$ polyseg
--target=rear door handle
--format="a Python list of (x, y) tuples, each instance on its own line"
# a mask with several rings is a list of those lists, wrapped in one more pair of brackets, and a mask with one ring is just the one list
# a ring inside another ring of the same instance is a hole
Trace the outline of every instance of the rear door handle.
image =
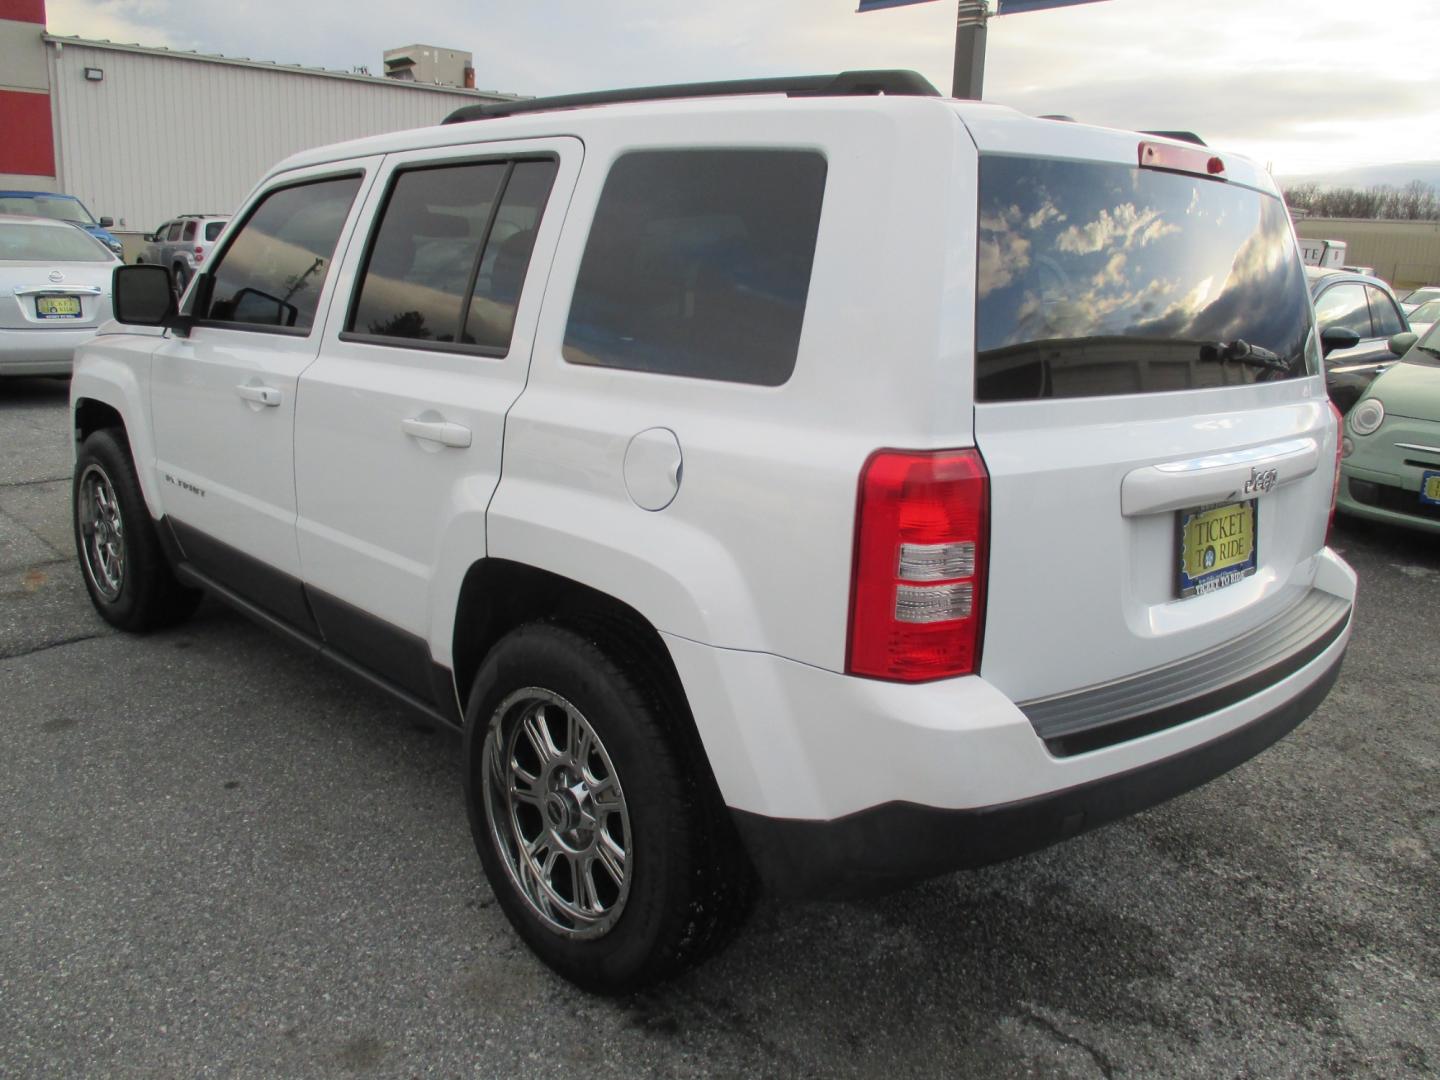
[(417, 439), (433, 442), (449, 447), (462, 448), (470, 447), (472, 440), (472, 433), (470, 429), (460, 424), (441, 420), (428, 420), (412, 417), (402, 421), (402, 430), (407, 434)]
[(236, 387), (237, 394), (244, 400), (257, 403), (271, 407), (277, 407), (281, 404), (282, 396), (279, 390), (268, 386), (249, 384), (242, 384)]

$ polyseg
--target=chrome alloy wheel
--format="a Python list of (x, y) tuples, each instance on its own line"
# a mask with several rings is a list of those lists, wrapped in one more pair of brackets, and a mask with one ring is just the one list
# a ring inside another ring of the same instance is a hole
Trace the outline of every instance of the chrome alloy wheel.
[(124, 583), (125, 563), (124, 524), (112, 483), (102, 467), (90, 463), (82, 474), (77, 493), (77, 515), (81, 536), (81, 546), (86, 575), (103, 600), (113, 602), (118, 599)]
[(498, 707), (487, 730), (481, 761), (485, 811), (491, 835), (513, 885), (546, 927), (567, 938), (594, 938), (606, 934), (619, 919), (629, 894), (632, 879), (630, 822), (623, 791), (606, 749), (590, 724), (574, 705), (554, 693), (533, 686), (513, 692)]

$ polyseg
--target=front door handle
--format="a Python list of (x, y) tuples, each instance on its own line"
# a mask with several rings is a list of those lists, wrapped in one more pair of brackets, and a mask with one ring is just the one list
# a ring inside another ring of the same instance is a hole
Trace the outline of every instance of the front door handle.
[(459, 448), (469, 447), (472, 442), (472, 433), (470, 429), (460, 424), (441, 420), (429, 420), (413, 417), (402, 421), (402, 430), (407, 434), (417, 439), (438, 443), (445, 446)]
[(249, 384), (242, 384), (236, 387), (237, 394), (244, 400), (271, 407), (277, 407), (281, 404), (282, 396), (279, 390), (268, 386)]

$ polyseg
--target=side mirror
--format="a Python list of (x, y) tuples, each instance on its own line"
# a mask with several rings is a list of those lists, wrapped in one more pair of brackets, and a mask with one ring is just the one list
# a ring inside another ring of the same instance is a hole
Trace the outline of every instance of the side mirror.
[(165, 326), (177, 315), (176, 300), (168, 267), (149, 264), (117, 266), (112, 277), (113, 314), (117, 321), (129, 325), (156, 327)]
[(114, 227), (115, 223), (113, 218), (106, 216), (99, 217), (98, 225), (103, 229), (108, 229)]
[(1321, 336), (1322, 355), (1327, 356), (1333, 351), (1354, 348), (1360, 344), (1361, 338), (1358, 333), (1347, 328), (1335, 326), (1325, 329)]
[(1388, 347), (1393, 355), (1402, 356), (1414, 346), (1418, 340), (1418, 336), (1415, 332), (1406, 331), (1391, 336), (1388, 341)]

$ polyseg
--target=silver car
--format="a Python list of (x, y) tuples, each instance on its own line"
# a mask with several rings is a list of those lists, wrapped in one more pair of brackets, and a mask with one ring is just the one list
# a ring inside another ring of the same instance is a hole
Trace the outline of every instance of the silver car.
[(227, 216), (206, 214), (185, 214), (164, 223), (145, 239), (149, 242), (137, 262), (163, 265), (171, 269), (177, 291), (183, 290), (192, 276), (202, 268), (229, 219)]
[(100, 241), (65, 221), (28, 216), (0, 215), (0, 375), (69, 375), (75, 347), (93, 336), (97, 327), (111, 318), (111, 277), (120, 260)]

